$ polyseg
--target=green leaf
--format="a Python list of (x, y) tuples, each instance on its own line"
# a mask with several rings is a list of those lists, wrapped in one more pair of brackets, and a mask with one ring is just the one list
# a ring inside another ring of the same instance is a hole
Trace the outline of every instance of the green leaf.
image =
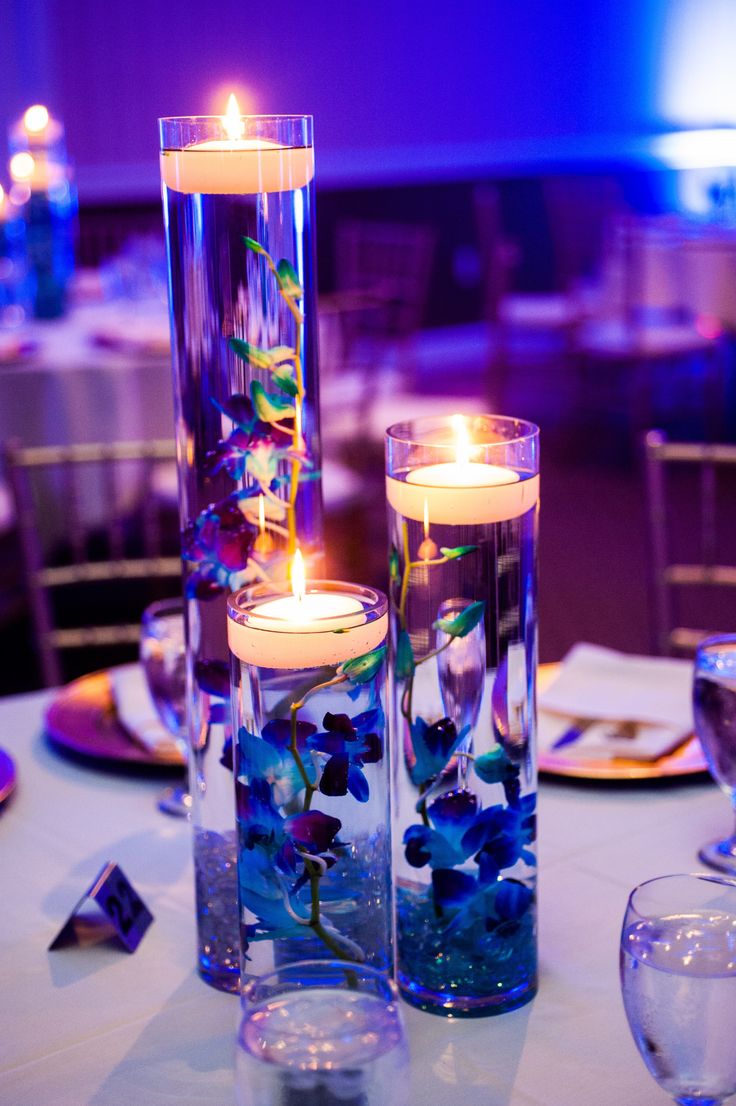
[(257, 381), (253, 381), (250, 388), (251, 400), (258, 418), (265, 422), (274, 423), (294, 416), (294, 407), (291, 402), (273, 393), (267, 393), (261, 383)]
[(247, 361), (256, 368), (266, 369), (270, 368), (273, 363), (273, 359), (270, 351), (264, 350), (242, 339), (231, 337), (228, 342), (230, 349), (238, 356)]
[(475, 545), (468, 545), (451, 548), (441, 547), (440, 553), (449, 560), (458, 559), (469, 553), (476, 551), (479, 548)]
[(441, 631), (453, 638), (464, 637), (476, 627), (483, 617), (485, 606), (485, 601), (477, 601), (470, 604), (453, 619), (438, 619), (433, 624), (433, 628)]
[(294, 361), (296, 357), (296, 351), (291, 347), (282, 345), (270, 348), (267, 352), (270, 354), (272, 364), (277, 365), (289, 361)]
[(298, 386), (294, 377), (293, 367), (289, 366), (283, 365), (275, 369), (272, 374), (272, 378), (275, 384), (285, 393), (292, 397), (296, 397), (298, 393)]
[(389, 556), (389, 568), (390, 578), (393, 583), (398, 582), (400, 573), (400, 566), (398, 550), (395, 545), (392, 545)]
[(285, 295), (296, 298), (300, 298), (303, 294), (303, 290), (299, 282), (298, 276), (294, 268), (288, 260), (282, 258), (278, 263), (276, 267), (276, 272), (277, 280), (282, 291)]
[(408, 679), (413, 675), (416, 666), (409, 634), (405, 629), (399, 632), (397, 643), (395, 661), (395, 675), (397, 679)]
[(246, 236), (242, 236), (242, 240), (246, 247), (253, 252), (268, 258), (269, 256), (266, 250), (255, 240)]
[(491, 751), (476, 757), (473, 762), (474, 771), (483, 782), (490, 784), (502, 782), (503, 780), (518, 774), (518, 770), (511, 762), (503, 749), (499, 745)]
[(387, 646), (383, 645), (368, 653), (344, 662), (338, 669), (338, 674), (346, 676), (353, 684), (363, 684), (368, 682), (376, 675), (384, 660)]

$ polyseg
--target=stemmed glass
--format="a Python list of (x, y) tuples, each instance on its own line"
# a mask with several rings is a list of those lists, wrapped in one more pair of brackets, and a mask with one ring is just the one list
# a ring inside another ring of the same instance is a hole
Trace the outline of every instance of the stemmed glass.
[(682, 1106), (717, 1106), (736, 1093), (736, 1051), (733, 1044), (736, 1033), (736, 881), (721, 876), (699, 874), (665, 876), (647, 881), (634, 889), (629, 897), (621, 934), (620, 975), (625, 1011), (634, 1040), (648, 1070), (660, 1086)]
[(337, 960), (295, 962), (249, 982), (242, 991), (243, 1017), (239, 1033), (236, 1067), (236, 1095), (238, 1106), (384, 1106), (406, 1106), (408, 1082), (408, 1052), (397, 987), (386, 975), (366, 965)]
[[(736, 809), (736, 634), (710, 637), (699, 644), (696, 655), (694, 674), (693, 699), (695, 730), (700, 741), (712, 775), (721, 788), (731, 799), (732, 806)], [(727, 838), (710, 842), (701, 848), (698, 855), (703, 862), (720, 871), (736, 875), (736, 831)]]
[[(150, 693), (160, 719), (168, 731), (177, 739), (176, 743), (186, 759), (187, 755), (186, 696), (186, 663), (184, 617), (184, 603), (182, 599), (167, 599), (152, 603), (144, 611), (141, 625), (140, 658)], [(158, 806), (163, 812), (179, 816), (187, 816), (191, 809), (191, 796), (185, 787), (168, 787), (159, 795)]]

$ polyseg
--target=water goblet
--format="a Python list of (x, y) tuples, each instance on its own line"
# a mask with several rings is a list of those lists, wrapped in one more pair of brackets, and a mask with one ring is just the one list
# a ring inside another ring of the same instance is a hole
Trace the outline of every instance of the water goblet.
[(635, 887), (629, 898), (622, 928), (620, 951), (620, 977), (626, 1016), (639, 1053), (654, 1080), (682, 1106), (717, 1106), (736, 1093), (736, 1050), (732, 1047), (736, 1026), (736, 881), (721, 876), (699, 874), (662, 876)]
[[(186, 663), (184, 617), (184, 603), (182, 599), (165, 599), (150, 604), (144, 611), (141, 624), (140, 658), (150, 693), (160, 719), (166, 728), (177, 740), (177, 744), (186, 759), (187, 752), (186, 693)], [(168, 787), (159, 795), (158, 806), (163, 812), (179, 816), (187, 816), (191, 809), (191, 796), (185, 787)]]
[[(693, 699), (695, 729), (706, 757), (711, 774), (728, 797), (736, 810), (736, 634), (710, 637), (701, 642), (697, 649), (694, 672)], [(736, 831), (724, 839), (708, 843), (699, 850), (699, 858), (711, 867), (736, 876)]]
[(393, 982), (385, 974), (365, 965), (340, 960), (295, 962), (249, 982), (242, 991), (243, 1015), (239, 1033), (236, 1066), (236, 1097), (238, 1106), (386, 1106), (405, 1106), (408, 1101), (408, 1052), (398, 992)]

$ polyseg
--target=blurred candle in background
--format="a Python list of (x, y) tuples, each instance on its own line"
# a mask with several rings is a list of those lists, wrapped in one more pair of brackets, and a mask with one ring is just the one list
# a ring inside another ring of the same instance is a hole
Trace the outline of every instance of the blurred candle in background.
[(12, 182), (11, 197), (18, 209), (22, 231), (18, 236), (18, 245), (25, 257), (24, 274), (17, 286), (18, 297), (37, 318), (57, 317), (65, 312), (67, 287), (74, 270), (74, 249), (76, 234), (77, 201), (66, 150), (64, 128), (61, 122), (53, 117), (45, 105), (33, 104), (9, 129), (9, 171)]

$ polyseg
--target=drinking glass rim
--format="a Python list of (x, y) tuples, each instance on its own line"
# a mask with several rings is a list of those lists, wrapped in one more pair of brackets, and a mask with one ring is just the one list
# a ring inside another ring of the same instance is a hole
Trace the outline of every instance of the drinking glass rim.
[[(278, 981), (279, 977), (294, 972), (332, 973), (345, 976), (348, 972), (377, 984), (386, 992), (377, 996), (385, 1001), (386, 1005), (395, 1004), (399, 1010), (400, 997), (397, 985), (393, 979), (383, 971), (370, 965), (353, 961), (333, 959), (329, 960), (313, 959), (292, 962), (273, 969), (269, 972), (249, 980), (242, 989), (241, 1002), (243, 1010), (247, 1015), (248, 1006), (258, 1006), (263, 998), (252, 999), (253, 994), (261, 987), (268, 987), (271, 981)], [(322, 990), (336, 985), (334, 981), (327, 983), (301, 983), (296, 978), (291, 985), (285, 981), (283, 991), (297, 991)], [(355, 993), (362, 993), (360, 985)], [(351, 988), (346, 985), (346, 992), (350, 992)]]
[(736, 891), (736, 879), (717, 872), (703, 872), (675, 872), (649, 878), (636, 885), (629, 894), (627, 904), (627, 910), (632, 912), (642, 920), (653, 917), (651, 914), (643, 913), (637, 908), (634, 902), (635, 896), (641, 891), (654, 884), (676, 879), (683, 879), (714, 883), (729, 887)]
[(142, 625), (167, 615), (180, 615), (184, 617), (186, 610), (186, 600), (182, 597), (170, 597), (153, 601), (144, 608), (141, 617)]
[(715, 646), (729, 644), (736, 644), (736, 633), (724, 633), (711, 634), (698, 643), (696, 650), (696, 657), (711, 649)]

